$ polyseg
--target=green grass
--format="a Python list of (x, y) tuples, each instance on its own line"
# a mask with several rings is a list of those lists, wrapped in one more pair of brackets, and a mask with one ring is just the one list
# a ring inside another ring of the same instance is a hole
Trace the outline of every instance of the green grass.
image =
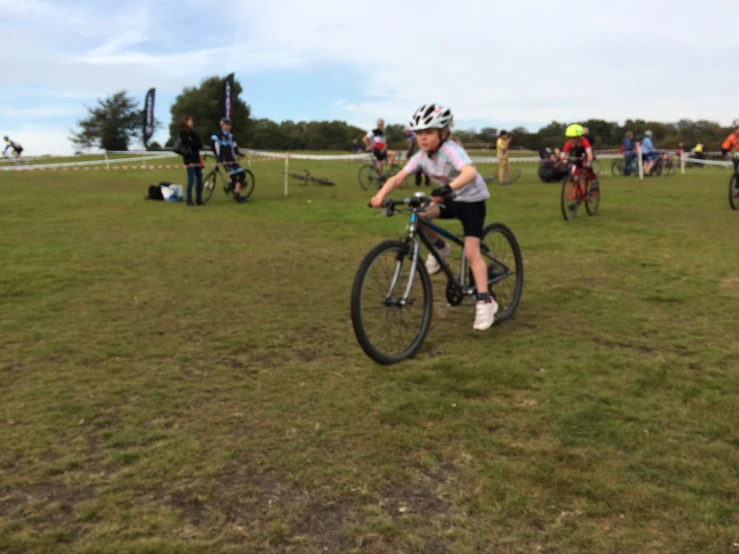
[(238, 206), (218, 192), (205, 209), (142, 200), (149, 183), (183, 180), (182, 171), (0, 173), (4, 203), (0, 215), (0, 552), (151, 553), (251, 552), (336, 553), (734, 553), (739, 542), (739, 350), (737, 217), (726, 201), (728, 172), (713, 169), (644, 182), (603, 177), (600, 215), (563, 222), (559, 206), (560, 186), (537, 182), (534, 165), (525, 165), (525, 176), (511, 188), (492, 187), (487, 219), (505, 222), (518, 235), (525, 261), (524, 297), (514, 319), (481, 335), (473, 333), (471, 304), (449, 309), (443, 299), (443, 280), (435, 276), (435, 316), (427, 341), (415, 360), (388, 368), (370, 363), (354, 339), (349, 316), (349, 295), (355, 270), (365, 253), (378, 241), (403, 234), (404, 219), (373, 217), (356, 182), (357, 163), (291, 161), (290, 169), (336, 180), (336, 188), (290, 183), (290, 197), (284, 198), (280, 161), (252, 164), (258, 182), (252, 205)]

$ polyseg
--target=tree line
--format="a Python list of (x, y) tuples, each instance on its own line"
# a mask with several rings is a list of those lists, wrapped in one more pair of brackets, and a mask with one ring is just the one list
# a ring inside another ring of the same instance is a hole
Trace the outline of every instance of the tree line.
[[(265, 118), (253, 119), (250, 106), (240, 97), (244, 89), (236, 79), (234, 85), (234, 111), (232, 132), (238, 144), (243, 147), (268, 150), (349, 150), (354, 143), (362, 146), (362, 137), (367, 131), (341, 121), (289, 121), (276, 122)], [(627, 120), (624, 124), (598, 119), (591, 119), (580, 123), (589, 128), (597, 149), (618, 148), (626, 131), (630, 130), (640, 136), (648, 129), (653, 131), (655, 144), (658, 148), (675, 149), (680, 141), (688, 149), (700, 142), (710, 150), (719, 150), (721, 143), (731, 130), (711, 121), (682, 119), (675, 123), (639, 120)], [(135, 99), (125, 91), (120, 91), (87, 108), (88, 116), (78, 122), (79, 130), (72, 133), (70, 140), (79, 148), (97, 147), (107, 150), (126, 150), (142, 136), (143, 110)], [(181, 116), (187, 114), (194, 117), (196, 131), (206, 144), (211, 135), (218, 129), (221, 116), (220, 96), (224, 78), (214, 76), (203, 80), (198, 86), (184, 88), (170, 109), (169, 137), (164, 146), (171, 146), (178, 135)], [(537, 131), (531, 132), (522, 127), (507, 129), (512, 135), (512, 147), (535, 150), (563, 145), (566, 123), (554, 121)], [(454, 130), (454, 135), (464, 144), (494, 145), (500, 130), (492, 126), (480, 129)], [(385, 130), (390, 149), (406, 149), (404, 124), (388, 124)], [(154, 141), (149, 146), (149, 150), (157, 150), (163, 147)], [(162, 122), (157, 120), (154, 127), (161, 128)]]

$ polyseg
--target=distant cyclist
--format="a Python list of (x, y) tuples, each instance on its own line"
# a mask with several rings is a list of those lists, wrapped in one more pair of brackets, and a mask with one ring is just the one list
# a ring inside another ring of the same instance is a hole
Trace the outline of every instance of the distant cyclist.
[(377, 124), (377, 128), (369, 132), (363, 137), (363, 141), (367, 149), (371, 151), (377, 161), (378, 170), (381, 177), (383, 174), (383, 166), (385, 161), (388, 160), (391, 168), (394, 164), (395, 160), (395, 152), (388, 152), (387, 145), (387, 141), (384, 130), (385, 124), (383, 119), (378, 119)]
[(10, 150), (13, 155), (17, 160), (20, 159), (23, 149), (21, 145), (11, 140), (10, 140), (8, 136), (4, 136), (4, 138), (6, 145), (3, 151), (3, 156), (7, 156), (7, 151)]
[(641, 146), (642, 156), (643, 161), (647, 163), (644, 169), (644, 175), (650, 175), (653, 168), (659, 155), (658, 151), (654, 146), (652, 140), (653, 134), (651, 130), (647, 130), (645, 133), (644, 139)]
[(733, 131), (725, 140), (722, 144), (721, 149), (723, 157), (727, 157), (727, 155), (731, 154), (735, 173), (739, 173), (739, 119), (735, 119), (732, 124)]

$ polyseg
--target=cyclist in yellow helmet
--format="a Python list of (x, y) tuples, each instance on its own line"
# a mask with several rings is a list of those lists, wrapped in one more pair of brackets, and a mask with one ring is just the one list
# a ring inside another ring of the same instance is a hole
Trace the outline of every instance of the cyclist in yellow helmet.
[(597, 186), (597, 180), (594, 174), (590, 168), (594, 157), (591, 144), (584, 136), (584, 129), (582, 125), (578, 124), (571, 124), (566, 129), (566, 133), (567, 140), (561, 154), (561, 159), (566, 159), (570, 157), (578, 159), (577, 164), (587, 170), (589, 179)]

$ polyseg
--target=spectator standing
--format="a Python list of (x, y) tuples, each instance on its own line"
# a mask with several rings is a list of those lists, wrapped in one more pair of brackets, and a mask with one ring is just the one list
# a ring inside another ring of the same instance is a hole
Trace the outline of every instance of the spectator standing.
[(624, 164), (623, 175), (627, 177), (630, 173), (630, 168), (636, 156), (635, 151), (636, 150), (633, 138), (633, 131), (627, 130), (622, 141), (622, 149), (624, 157)]
[(509, 156), (510, 136), (508, 132), (503, 129), (500, 133), (496, 143), (497, 156), (499, 163), (499, 181), (502, 186), (510, 186), (511, 182), (508, 182), (509, 174)]
[(190, 115), (184, 115), (181, 117), (179, 137), (182, 141), (183, 146), (188, 153), (183, 155), (183, 161), (187, 168), (187, 206), (193, 206), (192, 195), (192, 190), (194, 183), (196, 186), (196, 205), (205, 205), (202, 199), (203, 183), (203, 166), (200, 154), (202, 147), (202, 142), (198, 135), (194, 130), (194, 118)]

